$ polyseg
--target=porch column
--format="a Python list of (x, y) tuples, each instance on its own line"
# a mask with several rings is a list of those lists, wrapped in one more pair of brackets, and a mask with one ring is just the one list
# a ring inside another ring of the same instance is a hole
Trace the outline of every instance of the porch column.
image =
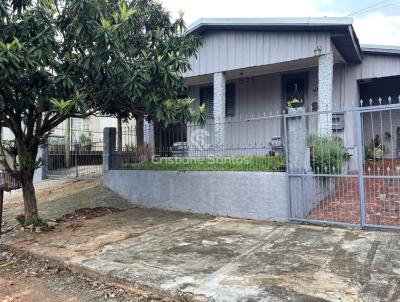
[(214, 74), (214, 110), (213, 108), (215, 126), (214, 124), (215, 146), (216, 152), (220, 157), (222, 154), (225, 138), (225, 117), (226, 95), (226, 82), (225, 73), (220, 72)]
[[(319, 111), (331, 111), (332, 109), (333, 80), (333, 66), (334, 62), (333, 57), (333, 53), (329, 53), (319, 57), (318, 74), (318, 105)], [(320, 135), (330, 136), (332, 132), (332, 114), (320, 114), (318, 121), (318, 131)]]

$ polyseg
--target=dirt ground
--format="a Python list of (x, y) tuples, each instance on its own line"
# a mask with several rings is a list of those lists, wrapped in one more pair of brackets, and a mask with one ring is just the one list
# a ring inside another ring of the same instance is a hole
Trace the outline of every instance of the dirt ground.
[[(103, 283), (76, 273), (71, 272), (70, 270), (52, 265), (47, 261), (35, 258), (25, 253), (0, 246), (0, 302), (33, 302), (40, 301), (44, 302), (61, 301), (138, 301), (142, 302), (153, 301), (171, 301), (171, 299), (140, 290), (119, 285)], [(50, 206), (50, 216), (59, 217), (57, 225), (61, 224), (74, 231), (82, 225), (82, 221), (111, 214), (121, 210), (112, 207), (78, 208), (71, 212), (55, 207), (56, 201), (68, 197), (72, 194), (98, 185), (98, 179), (84, 179), (80, 180), (68, 179), (50, 179), (36, 184), (36, 194), (39, 204), (39, 208), (46, 210), (45, 204)], [(22, 213), (23, 200), (21, 189), (5, 194), (5, 221), (3, 230), (17, 232), (15, 217), (17, 213)]]
[(39, 301), (43, 302), (64, 301), (68, 302), (83, 301), (139, 301), (143, 302), (152, 301), (171, 301), (170, 299), (164, 298), (146, 293), (99, 282), (79, 274), (75, 274), (68, 270), (53, 266), (47, 261), (35, 259), (28, 255), (5, 249), (0, 249), (0, 301), (3, 302), (34, 302)]

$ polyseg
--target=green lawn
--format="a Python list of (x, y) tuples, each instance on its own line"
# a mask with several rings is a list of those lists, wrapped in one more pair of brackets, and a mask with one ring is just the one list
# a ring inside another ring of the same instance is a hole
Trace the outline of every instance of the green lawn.
[(157, 161), (147, 162), (137, 164), (133, 164), (126, 166), (126, 169), (144, 170), (160, 170), (183, 171), (240, 171), (263, 172), (270, 172), (285, 171), (285, 159), (281, 156), (249, 156), (247, 157), (233, 157), (211, 158), (162, 158)]

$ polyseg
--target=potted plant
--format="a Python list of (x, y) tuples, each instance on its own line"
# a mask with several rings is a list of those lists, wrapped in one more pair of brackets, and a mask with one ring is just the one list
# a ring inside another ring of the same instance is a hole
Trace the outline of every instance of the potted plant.
[(287, 102), (286, 105), (288, 110), (287, 111), (288, 114), (297, 114), (305, 111), (304, 110), (303, 100), (297, 98), (293, 98), (293, 99)]
[(289, 109), (294, 108), (298, 108), (303, 107), (303, 102), (302, 100), (297, 98), (293, 98), (293, 99), (287, 102), (287, 108)]
[(91, 133), (85, 134), (86, 133), (81, 133), (79, 137), (80, 149), (82, 151), (90, 152), (91, 150), (92, 145), (91, 144), (92, 142)]
[(367, 147), (366, 152), (367, 159), (372, 160), (379, 160), (383, 158), (384, 153), (385, 153), (389, 150), (387, 149), (389, 148), (382, 144), (381, 140), (379, 135), (376, 135), (371, 141), (371, 143), (369, 147)]

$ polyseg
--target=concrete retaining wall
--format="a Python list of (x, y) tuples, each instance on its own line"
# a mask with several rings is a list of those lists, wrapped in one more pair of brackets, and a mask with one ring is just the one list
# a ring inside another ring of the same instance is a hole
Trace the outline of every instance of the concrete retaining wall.
[(109, 170), (104, 173), (103, 179), (104, 185), (125, 198), (140, 206), (208, 214), (262, 220), (287, 221), (289, 202), (287, 194), (287, 177), (285, 173), (251, 172), (189, 172), (163, 171), (121, 170)]

